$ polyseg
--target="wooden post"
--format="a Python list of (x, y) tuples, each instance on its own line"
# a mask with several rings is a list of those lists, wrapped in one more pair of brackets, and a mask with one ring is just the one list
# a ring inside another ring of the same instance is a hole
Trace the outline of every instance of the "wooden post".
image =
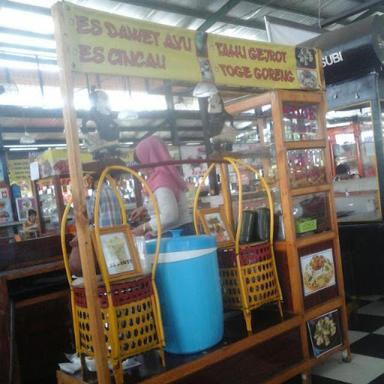
[(59, 76), (64, 105), (63, 110), (63, 114), (68, 156), (70, 174), (72, 186), (72, 196), (74, 204), (74, 214), (76, 225), (80, 256), (83, 274), (87, 304), (90, 315), (90, 324), (97, 370), (98, 384), (110, 384), (110, 376), (106, 358), (107, 354), (100, 309), (98, 300), (97, 291), (96, 273), (90, 236), (86, 208), (86, 200), (83, 191), (83, 179), (82, 167), (80, 159), (80, 152), (76, 114), (74, 107), (73, 91), (74, 86), (71, 65), (68, 59), (71, 55), (64, 40), (67, 37), (64, 30), (63, 9), (66, 5), (63, 3), (59, 3), (52, 7), (52, 12), (54, 20), (58, 62), (60, 71)]

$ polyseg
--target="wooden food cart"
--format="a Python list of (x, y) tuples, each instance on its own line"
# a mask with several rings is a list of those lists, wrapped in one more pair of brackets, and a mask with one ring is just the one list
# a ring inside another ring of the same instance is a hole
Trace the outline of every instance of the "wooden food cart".
[[(332, 194), (331, 164), (325, 130), (325, 103), (319, 51), (310, 48), (286, 47), (213, 35), (202, 35), (195, 32), (143, 22), (79, 7), (66, 3), (57, 3), (53, 9), (62, 94), (64, 98), (64, 119), (76, 223), (97, 373), (98, 383), (111, 383), (97, 292), (96, 276), (82, 186), (82, 174), (76, 113), (73, 103), (74, 89), (77, 77), (95, 73), (106, 76), (131, 76), (154, 79), (173, 88), (188, 84), (189, 89), (202, 80), (220, 87), (248, 94), (239, 101), (226, 100), (226, 110), (233, 116), (246, 114), (255, 125), (262, 120), (268, 120), (269, 144), (273, 149), (284, 235), (275, 245), (278, 272), (283, 295), (283, 320), (276, 311), (267, 316), (267, 321), (258, 320), (253, 334), (248, 336), (243, 322), (234, 326), (226, 323), (227, 334), (224, 342), (206, 353), (184, 358), (166, 357), (167, 368), (157, 367), (126, 379), (132, 382), (156, 383), (161, 382), (231, 382), (252, 380), (253, 382), (278, 383), (300, 374), (308, 382), (311, 369), (337, 351), (344, 350), (346, 360), (350, 359), (344, 291), (336, 218)], [(334, 325), (336, 337), (329, 348), (317, 344), (314, 335), (315, 329), (320, 320)], [(325, 266), (328, 272), (324, 282), (318, 285), (309, 282), (314, 271)], [(58, 383), (80, 383), (82, 378), (58, 371)], [(208, 141), (209, 123), (202, 112), (205, 136)], [(287, 89), (283, 91), (276, 90), (259, 95), (254, 95), (265, 89)]]

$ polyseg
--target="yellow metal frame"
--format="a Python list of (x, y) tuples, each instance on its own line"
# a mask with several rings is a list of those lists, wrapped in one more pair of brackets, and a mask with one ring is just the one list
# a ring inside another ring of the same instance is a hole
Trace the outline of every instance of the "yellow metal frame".
[(71, 202), (65, 208), (62, 218), (60, 229), (61, 241), (61, 245), (63, 257), (64, 264), (67, 278), (70, 288), (71, 307), (73, 320), (75, 343), (76, 353), (80, 350), (79, 325), (78, 321), (76, 308), (73, 287), (72, 283), (73, 283), (72, 275), (70, 269), (69, 260), (66, 243), (66, 224), (68, 215), (71, 208)]
[[(240, 259), (240, 243), (242, 216), (243, 192), (239, 167), (240, 166), (257, 175), (267, 196), (268, 204), (270, 215), (270, 234), (268, 242), (270, 246), (272, 263), (272, 269), (278, 294), (276, 298), (268, 301), (277, 301), (280, 315), (283, 316), (281, 303), (282, 299), (282, 293), (278, 278), (273, 245), (274, 220), (273, 213), (273, 201), (271, 192), (267, 183), (263, 177), (258, 175), (257, 170), (248, 164), (241, 160), (228, 157), (224, 157), (223, 160), (232, 166), (236, 174), (238, 186), (238, 204), (237, 225), (235, 237), (235, 245), (236, 265), (237, 281), (239, 289), (241, 306), (246, 324), (248, 333), (252, 334), (251, 314), (251, 310), (263, 304), (255, 305), (251, 305), (248, 298), (246, 276), (246, 269), (250, 266), (241, 266)], [(197, 189), (194, 201), (193, 211), (195, 231), (199, 234), (199, 227), (198, 223), (199, 219), (198, 208), (200, 193), (203, 185), (210, 173), (218, 164), (212, 163), (205, 172)], [(231, 218), (232, 210), (228, 196), (223, 190), (224, 200), (224, 211), (228, 222)], [(222, 185), (226, 187), (228, 184), (226, 173), (222, 164), (220, 164), (220, 176)]]
[[(116, 283), (116, 279), (111, 279), (108, 273), (106, 265), (101, 248), (99, 219), (100, 215), (100, 197), (103, 184), (107, 179), (110, 184), (119, 203), (122, 220), (122, 225), (127, 225), (127, 218), (123, 201), (114, 180), (109, 174), (113, 171), (118, 171), (129, 174), (140, 182), (143, 186), (153, 206), (158, 230), (156, 238), (156, 245), (151, 274), (151, 282), (153, 293), (152, 305), (155, 323), (158, 335), (158, 341), (157, 346), (160, 351), (160, 357), (163, 365), (165, 365), (164, 353), (163, 348), (165, 344), (164, 334), (159, 301), (158, 294), (155, 282), (155, 275), (160, 251), (161, 229), (161, 225), (157, 201), (152, 191), (144, 179), (135, 171), (127, 167), (121, 166), (110, 166), (103, 171), (99, 179), (96, 191), (96, 195), (94, 213), (94, 221), (95, 225), (94, 232), (96, 241), (94, 243), (96, 256), (102, 277), (106, 290), (108, 305), (108, 309), (102, 309), (101, 312), (106, 312), (110, 326), (109, 334), (111, 337), (111, 360), (116, 383), (123, 383), (123, 373), (119, 340), (118, 321), (116, 312), (111, 293), (111, 281)], [(66, 224), (67, 218), (70, 208), (70, 204), (68, 204), (64, 211), (61, 224), (61, 243), (65, 268), (67, 277), (70, 287), (72, 312), (74, 328), (76, 349), (78, 354), (81, 350), (79, 321), (73, 286), (73, 281), (70, 269), (68, 254), (65, 238)], [(122, 277), (119, 281), (124, 281)]]

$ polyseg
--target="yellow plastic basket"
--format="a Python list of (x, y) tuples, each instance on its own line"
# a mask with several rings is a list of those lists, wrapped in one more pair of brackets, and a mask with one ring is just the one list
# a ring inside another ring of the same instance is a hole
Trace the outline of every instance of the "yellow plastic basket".
[[(226, 157), (224, 160), (233, 167), (237, 176), (239, 194), (238, 215), (237, 219), (238, 225), (236, 231), (235, 242), (232, 246), (218, 249), (218, 258), (224, 306), (227, 309), (242, 310), (248, 333), (252, 333), (251, 311), (267, 303), (276, 302), (281, 316), (282, 316), (282, 295), (277, 273), (273, 248), (273, 206), (272, 195), (264, 177), (258, 176), (265, 192), (266, 192), (270, 214), (270, 237), (268, 241), (241, 245), (240, 240), (242, 217), (242, 186), (239, 165), (251, 172), (257, 174), (254, 168), (240, 160)], [(198, 205), (201, 188), (205, 180), (216, 165), (212, 163), (204, 175), (196, 192), (194, 206), (194, 220), (196, 233), (199, 233), (198, 216)], [(228, 200), (224, 198), (224, 205), (226, 216), (229, 223), (231, 207)], [(227, 186), (226, 174), (220, 166), (221, 185)]]
[[(143, 178), (136, 172), (129, 168), (121, 166), (112, 166), (105, 169), (100, 176), (96, 194), (95, 213), (95, 251), (102, 279), (98, 288), (98, 297), (107, 349), (108, 358), (111, 362), (116, 384), (123, 383), (122, 360), (155, 349), (159, 350), (162, 364), (165, 364), (163, 348), (165, 344), (159, 301), (154, 278), (160, 249), (161, 227), (157, 202), (151, 190)], [(119, 171), (130, 174), (138, 180), (144, 187), (153, 205), (158, 228), (156, 249), (151, 274), (129, 278), (122, 276), (120, 280), (110, 281), (105, 261), (100, 250), (99, 206), (101, 187), (106, 179), (108, 180), (119, 202), (123, 225), (127, 225), (127, 221), (124, 204), (114, 181), (108, 174), (114, 171)], [(70, 271), (68, 254), (65, 241), (66, 220), (70, 209), (69, 204), (64, 211), (61, 226), (61, 240), (64, 262), (71, 293), (72, 311), (76, 350), (79, 355), (94, 356), (92, 336), (90, 329), (89, 314), (84, 287), (74, 284)]]
[[(268, 242), (264, 242), (244, 245), (241, 245), (239, 253), (241, 274), (246, 290), (248, 308), (251, 310), (267, 303), (279, 300), (279, 286), (275, 276), (271, 248)], [(219, 248), (218, 253), (219, 268), (223, 292), (224, 306), (229, 309), (233, 309), (242, 310), (241, 289), (239, 282), (238, 268), (236, 262), (236, 254), (234, 248)]]
[[(118, 335), (121, 360), (143, 353), (150, 350), (160, 348), (161, 346), (158, 335), (157, 323), (154, 314), (155, 298), (150, 275), (139, 279), (112, 284), (112, 301), (118, 324)], [(78, 326), (79, 338), (79, 352), (93, 357), (93, 346), (89, 323), (89, 314), (86, 299), (84, 287), (73, 287), (76, 316)], [(112, 344), (111, 325), (109, 317), (109, 308), (105, 286), (98, 287), (98, 297), (101, 310), (101, 315), (104, 327), (104, 334), (107, 345), (108, 357), (112, 357)]]

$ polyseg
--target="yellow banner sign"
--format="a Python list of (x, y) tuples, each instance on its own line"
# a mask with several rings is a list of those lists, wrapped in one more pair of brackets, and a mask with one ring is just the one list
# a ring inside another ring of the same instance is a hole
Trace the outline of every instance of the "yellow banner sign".
[(283, 46), (240, 39), (233, 39), (216, 35), (208, 35), (207, 44), (208, 57), (216, 84), (241, 87), (255, 87), (269, 89), (321, 89), (321, 84), (319, 68), (319, 51), (314, 49), (298, 47)]
[(63, 8), (64, 28), (66, 33), (65, 40), (70, 49), (71, 55), (72, 69), (77, 72), (123, 75), (155, 78), (180, 80), (196, 82), (200, 80), (200, 66), (196, 55), (195, 40), (195, 32), (191, 31), (137, 20), (73, 5), (65, 2)]

